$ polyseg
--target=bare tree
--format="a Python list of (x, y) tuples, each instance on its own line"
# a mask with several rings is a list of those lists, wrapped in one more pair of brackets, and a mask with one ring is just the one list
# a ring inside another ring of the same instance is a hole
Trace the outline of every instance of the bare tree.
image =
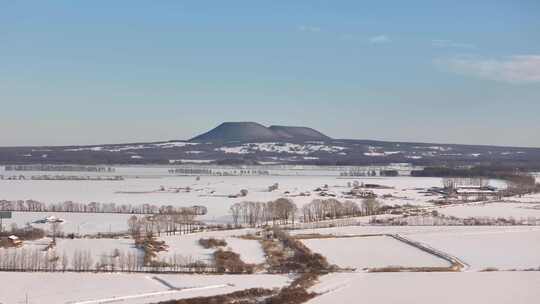
[(56, 238), (61, 229), (60, 224), (60, 222), (56, 220), (54, 220), (50, 223), (51, 229), (51, 231), (54, 245), (56, 242)]
[(236, 203), (232, 205), (231, 205), (229, 210), (232, 216), (233, 220), (235, 226), (238, 226), (238, 222), (242, 207), (240, 203)]

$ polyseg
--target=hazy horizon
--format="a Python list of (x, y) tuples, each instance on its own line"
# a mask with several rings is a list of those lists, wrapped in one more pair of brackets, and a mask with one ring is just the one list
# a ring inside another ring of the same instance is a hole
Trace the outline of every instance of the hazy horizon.
[[(152, 139), (140, 141), (130, 141), (122, 140), (115, 142), (106, 142), (84, 143), (74, 143), (56, 144), (34, 145), (26, 145), (6, 146), (0, 145), (0, 147), (28, 147), (37, 146), (35, 147), (44, 146), (87, 146), (106, 145), (123, 144), (144, 143), (155, 142), (178, 141), (187, 141), (194, 137), (212, 129), (220, 124), (216, 124), (216, 125), (191, 136), (184, 138), (156, 139)], [(321, 132), (325, 135), (327, 135), (334, 140), (366, 140), (396, 142), (422, 143), (445, 144), (470, 145), (493, 146), (501, 146), (529, 148), (540, 148), (540, 146), (522, 146), (500, 145), (489, 144), (473, 143), (472, 144), (456, 142), (427, 141), (407, 140), (401, 140), (370, 138), (353, 138), (337, 137)], [(262, 124), (266, 126), (275, 125), (277, 124)], [(322, 131), (316, 128), (312, 128), (318, 131)], [(299, 126), (301, 125), (288, 125), (291, 126)], [(310, 127), (312, 126), (300, 126), (302, 127)], [(241, 121), (244, 122), (251, 122), (249, 121)]]
[(0, 146), (88, 145), (189, 139), (226, 121), (255, 121), (263, 124), (295, 125), (312, 127), (334, 138), (530, 147), (540, 147), (540, 122), (540, 1), (454, 1), (450, 3), (423, 1), (396, 2), (308, 1), (257, 3), (246, 1), (217, 2), (193, 1), (134, 2), (130, 1), (96, 1), (74, 4), (68, 1), (50, 3), (6, 1), (0, 3), (0, 96), (2, 110)]

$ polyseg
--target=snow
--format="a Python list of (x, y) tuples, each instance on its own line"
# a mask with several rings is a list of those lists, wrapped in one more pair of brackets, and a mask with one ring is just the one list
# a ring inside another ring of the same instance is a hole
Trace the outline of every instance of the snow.
[(357, 303), (361, 302), (383, 304), (403, 304), (436, 303), (441, 304), (472, 303), (507, 304), (537, 303), (540, 296), (540, 272), (467, 272), (463, 273), (443, 272), (437, 273), (350, 273), (331, 274), (321, 277), (319, 283), (311, 289), (316, 292), (328, 292), (307, 302), (309, 304)]
[(313, 251), (321, 254), (327, 258), (330, 263), (335, 264), (341, 267), (355, 268), (359, 271), (365, 268), (374, 268), (390, 266), (417, 267), (442, 267), (451, 266), (444, 260), (387, 236), (371, 236), (369, 237), (310, 239), (303, 240), (301, 241)]
[(245, 154), (252, 153), (254, 152), (250, 152), (246, 147), (242, 146), (237, 146), (239, 147), (226, 147), (216, 148), (215, 151), (221, 151), (225, 153), (232, 154)]
[(135, 247), (133, 239), (89, 239), (85, 238), (81, 239), (56, 239), (57, 243), (54, 250), (58, 256), (62, 256), (65, 253), (71, 263), (75, 252), (89, 252), (94, 262), (98, 262), (103, 258), (112, 257), (115, 250), (118, 249), (120, 253), (128, 254), (133, 253), (142, 258), (143, 256), (143, 252)]
[(169, 163), (178, 163), (176, 162), (184, 163), (203, 164), (209, 164), (215, 161), (215, 159), (180, 159), (176, 160), (169, 160)]
[(158, 147), (166, 149), (171, 148), (176, 148), (181, 147), (198, 145), (198, 143), (180, 142), (166, 142), (164, 143), (147, 144), (127, 145), (117, 145), (109, 146), (103, 147), (105, 146), (94, 146), (86, 147), (72, 148), (64, 149), (64, 151), (69, 152), (91, 151), (96, 152), (102, 151), (113, 152), (120, 152), (134, 150), (140, 150), (154, 148)]
[(472, 217), (495, 217), (508, 218), (512, 217), (517, 219), (531, 217), (540, 218), (540, 203), (536, 204), (524, 203), (515, 203), (507, 202), (505, 203), (479, 203), (444, 207), (435, 209), (441, 214), (463, 218)]
[[(115, 250), (118, 250), (118, 253), (123, 254), (128, 254), (133, 253), (141, 259), (143, 255), (143, 252), (135, 247), (132, 239), (113, 239), (109, 238), (95, 239), (86, 238), (76, 239), (71, 239), (57, 238), (56, 245), (52, 251), (54, 251), (55, 255), (61, 257), (65, 254), (67, 256), (69, 263), (67, 269), (73, 269), (72, 262), (76, 252), (83, 253), (88, 252), (93, 260), (93, 264), (100, 261), (105, 258), (113, 256)], [(10, 251), (16, 250), (22, 253), (24, 251), (28, 253), (38, 250), (44, 255), (48, 252), (43, 250), (53, 241), (49, 238), (44, 238), (39, 240), (29, 241), (24, 241), (22, 247), (5, 249), (0, 248), (0, 258), (6, 249)]]
[(164, 143), (154, 144), (154, 146), (155, 146), (163, 148), (172, 148), (177, 147), (194, 146), (199, 145), (199, 143), (187, 142), (168, 142)]
[(231, 249), (234, 252), (240, 254), (240, 257), (245, 263), (260, 264), (265, 262), (265, 255), (261, 245), (259, 241), (255, 240), (249, 240), (238, 238), (233, 237), (229, 237), (225, 239), (227, 243), (227, 247)]
[[(26, 200), (31, 199), (47, 203), (55, 203), (69, 201), (84, 203), (92, 202), (140, 205), (145, 204), (181, 206), (203, 205), (207, 207), (209, 213), (199, 219), (222, 223), (231, 221), (229, 207), (236, 202), (247, 201), (260, 201), (265, 202), (283, 197), (289, 197), (300, 207), (314, 199), (322, 198), (312, 191), (324, 185), (329, 185), (329, 192), (337, 194), (336, 198), (343, 201), (349, 199), (361, 203), (362, 199), (356, 198), (352, 199), (343, 193), (351, 190), (346, 184), (354, 182), (377, 184), (392, 187), (392, 189), (372, 189), (379, 196), (378, 200), (387, 205), (399, 205), (410, 204), (424, 206), (433, 206), (429, 201), (439, 197), (420, 192), (427, 188), (442, 185), (440, 178), (401, 177), (370, 177), (348, 178), (332, 176), (203, 176), (197, 181), (194, 176), (167, 176), (167, 167), (156, 168), (150, 167), (120, 167), (112, 174), (126, 176), (124, 180), (111, 181), (29, 180), (0, 180), (0, 200)], [(53, 214), (59, 217), (67, 220), (63, 225), (64, 232), (76, 232), (85, 233), (126, 231), (128, 215), (86, 214)], [(13, 221), (21, 226), (26, 223), (52, 214), (15, 213)], [(229, 198), (229, 195), (239, 193), (241, 189), (248, 189), (247, 197)], [(268, 192), (267, 187), (277, 182), (279, 186), (278, 191)], [(174, 192), (174, 188), (191, 188), (190, 192)], [(305, 174), (306, 170), (299, 168), (297, 174)], [(310, 192), (310, 196), (297, 196), (304, 192)], [(500, 186), (502, 182), (492, 181), (492, 185)], [(157, 191), (162, 185), (167, 191)], [(392, 197), (382, 198), (384, 194)]]
[[(18, 227), (24, 227), (27, 223), (31, 223), (37, 220), (52, 216), (65, 220), (60, 225), (61, 231), (67, 234), (69, 233), (82, 234), (89, 234), (113, 232), (126, 232), (128, 228), (127, 226), (127, 222), (131, 214), (89, 213), (71, 213), (49, 212), (12, 212), (12, 219), (4, 219), (2, 224), (8, 227), (13, 223), (16, 223)], [(34, 226), (46, 230), (50, 230), (50, 224), (31, 224)]]
[(372, 151), (363, 153), (365, 156), (385, 156), (397, 154), (402, 153), (401, 151), (389, 151), (377, 152)]
[[(0, 303), (24, 303), (27, 294), (29, 304), (42, 303), (76, 303), (80, 304), (120, 302), (130, 304), (156, 303), (160, 301), (223, 294), (245, 289), (258, 287), (269, 288), (282, 287), (289, 283), (288, 277), (279, 275), (266, 275), (262, 274), (252, 275), (169, 275), (163, 274), (155, 275), (151, 274), (79, 273), (28, 273), (0, 272), (0, 281), (10, 284), (0, 284)], [(172, 290), (152, 277), (156, 277), (177, 288)]]
[(316, 152), (322, 152), (333, 153), (340, 152), (346, 149), (345, 147), (330, 145), (318, 144), (310, 143), (302, 144), (284, 143), (264, 142), (262, 143), (250, 143), (237, 146), (216, 148), (215, 151), (221, 151), (225, 153), (240, 154), (246, 154), (258, 152), (264, 152), (283, 153), (301, 155), (307, 155)]
[(164, 241), (169, 246), (168, 251), (163, 251), (158, 253), (158, 259), (166, 259), (178, 254), (185, 257), (206, 262), (211, 262), (213, 253), (216, 249), (212, 248), (206, 249), (199, 245), (200, 238), (210, 238), (223, 239), (228, 243), (224, 249), (228, 248), (232, 251), (238, 253), (243, 262), (257, 264), (265, 262), (265, 258), (264, 253), (260, 244), (257, 240), (250, 240), (242, 239), (235, 237), (256, 232), (254, 229), (243, 229), (236, 230), (216, 231), (197, 233), (185, 235), (179, 235), (161, 236), (160, 239)]
[(507, 230), (481, 231), (441, 232), (427, 233), (415, 235), (414, 234), (407, 236), (411, 239), (428, 245), (437, 249), (458, 257), (463, 261), (470, 265), (471, 269), (478, 270), (493, 267), (503, 270), (536, 268), (540, 268), (540, 231), (538, 226), (533, 229)]
[(294, 230), (290, 231), (290, 235), (311, 234), (316, 234), (329, 235), (344, 236), (374, 234), (397, 234), (406, 236), (427, 234), (444, 233), (458, 234), (465, 233), (495, 233), (518, 232), (523, 232), (532, 231), (540, 234), (540, 226), (343, 226), (345, 227), (322, 228), (312, 229)]
[[(62, 181), (40, 180), (0, 180), (0, 199), (13, 200), (24, 200), (31, 199), (44, 202), (55, 203), (71, 200), (75, 202), (88, 203), (93, 202), (140, 205), (147, 203), (158, 205), (164, 204), (178, 206), (205, 205), (208, 209), (208, 214), (202, 219), (224, 221), (229, 221), (229, 206), (236, 202), (245, 200), (256, 201), (267, 201), (286, 196), (284, 192), (288, 191), (292, 195), (313, 190), (326, 184), (329, 185), (329, 190), (339, 195), (338, 199), (344, 199), (342, 192), (348, 192), (347, 183), (355, 181), (367, 183), (376, 183), (394, 187), (396, 189), (375, 189), (374, 192), (379, 195), (392, 194), (396, 198), (380, 199), (389, 204), (406, 204), (431, 205), (427, 201), (435, 198), (420, 193), (415, 188), (423, 188), (441, 185), (441, 178), (392, 177), (376, 178), (341, 178), (329, 176), (203, 176), (198, 182), (193, 176), (170, 176), (153, 178), (147, 174), (157, 174), (158, 170), (149, 168), (138, 171), (146, 172), (139, 178), (129, 178), (137, 173), (126, 168), (119, 168), (115, 175), (129, 175), (124, 180), (114, 181)], [(302, 197), (296, 196), (290, 198), (300, 206), (320, 197), (313, 195)], [(156, 192), (162, 186), (166, 188), (190, 187), (193, 191), (176, 193), (172, 191)], [(247, 196), (243, 198), (228, 198), (223, 196), (238, 193), (242, 188), (249, 191)], [(280, 186), (280, 190), (268, 193), (267, 187), (277, 182)], [(145, 192), (150, 192), (135, 194), (125, 192)], [(355, 199), (359, 203), (361, 199)]]
[(366, 153), (362, 153), (366, 156), (386, 156), (384, 152), (364, 152)]
[[(359, 226), (355, 227), (343, 227), (299, 230), (291, 231), (292, 235), (318, 233), (324, 235), (354, 235), (377, 234), (398, 234), (419, 242), (456, 257), (468, 264), (471, 271), (494, 267), (503, 270), (536, 268), (540, 267), (540, 226), (535, 226)], [(345, 256), (349, 253), (344, 250), (340, 254)], [(341, 248), (348, 248), (346, 243)]]
[(517, 202), (532, 203), (539, 203), (540, 205), (540, 193), (536, 193), (534, 194), (530, 194), (524, 195), (520, 197), (518, 196), (514, 196), (507, 199), (509, 200)]

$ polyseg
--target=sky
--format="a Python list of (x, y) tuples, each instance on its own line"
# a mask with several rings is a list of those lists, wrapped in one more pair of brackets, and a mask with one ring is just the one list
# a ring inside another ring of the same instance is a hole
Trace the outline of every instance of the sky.
[(540, 147), (540, 0), (444, 1), (292, 1), (164, 1), (30, 1), (0, 0), (0, 146), (92, 144), (119, 143), (187, 139), (206, 131), (225, 121), (254, 121), (267, 125), (299, 125), (312, 127), (336, 138)]

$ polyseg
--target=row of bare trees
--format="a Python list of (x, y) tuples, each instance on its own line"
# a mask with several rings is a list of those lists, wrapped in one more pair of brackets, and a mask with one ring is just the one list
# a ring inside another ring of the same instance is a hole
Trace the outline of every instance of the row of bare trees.
[(246, 201), (233, 204), (229, 209), (235, 226), (242, 224), (248, 225), (252, 227), (265, 224), (266, 226), (270, 223), (275, 224), (285, 224), (290, 222), (294, 223), (297, 210), (297, 206), (289, 198), (280, 198), (276, 200), (267, 202), (256, 202)]
[(186, 256), (179, 254), (175, 254), (159, 259), (146, 266), (140, 252), (132, 251), (127, 253), (116, 249), (111, 252), (99, 255), (99, 259), (92, 255), (91, 250), (75, 250), (70, 258), (65, 252), (59, 256), (54, 249), (49, 250), (45, 250), (38, 248), (29, 249), (25, 248), (20, 248), (15, 250), (2, 250), (0, 253), (0, 271), (26, 271), (53, 272), (58, 271), (91, 272), (145, 272), (149, 271), (154, 272), (215, 272), (215, 265), (209, 261), (208, 262), (197, 260), (191, 256)]
[(484, 177), (445, 177), (442, 182), (445, 189), (455, 189), (460, 186), (468, 186), (483, 187), (487, 187), (489, 184), (489, 179)]
[(135, 240), (147, 235), (157, 235), (159, 236), (163, 233), (167, 235), (184, 234), (200, 230), (203, 226), (203, 224), (196, 220), (196, 214), (189, 212), (178, 212), (180, 213), (161, 214), (157, 214), (149, 216), (131, 216), (128, 220), (128, 230), (130, 234)]
[(343, 202), (333, 198), (328, 199), (316, 199), (302, 207), (302, 217), (304, 222), (313, 222), (330, 219), (335, 219), (347, 217), (376, 215), (380, 213), (381, 205), (376, 199), (372, 198), (364, 199), (360, 205), (353, 201), (348, 200)]
[(117, 249), (111, 253), (101, 255), (99, 261), (94, 262), (94, 258), (89, 250), (74, 250), (71, 260), (65, 252), (59, 256), (54, 249), (48, 250), (44, 250), (37, 248), (31, 249), (21, 248), (14, 250), (3, 250), (0, 256), (0, 270), (11, 271), (75, 271), (79, 272), (90, 271), (139, 271), (143, 269), (142, 258), (135, 252), (131, 252), (127, 253), (121, 252)]
[[(260, 225), (294, 223), (299, 210), (292, 200), (285, 198), (280, 198), (276, 200), (268, 202), (256, 202), (246, 201), (233, 204), (230, 208), (230, 212), (235, 226), (246, 225), (253, 227)], [(336, 199), (331, 198), (329, 199), (316, 199), (301, 208), (301, 217), (304, 222), (310, 222), (347, 217), (360, 216), (366, 216), (378, 214), (382, 211), (380, 202), (375, 199), (371, 198), (363, 200), (360, 205), (353, 201), (349, 201), (341, 202)]]
[(163, 205), (159, 206), (151, 204), (134, 205), (128, 204), (118, 205), (114, 203), (101, 203), (97, 202), (83, 203), (68, 201), (50, 204), (34, 200), (18, 200), (12, 201), (4, 200), (0, 200), (0, 211), (44, 212), (70, 212), (93, 213), (116, 213), (139, 214), (159, 214), (182, 213), (192, 213), (195, 215), (203, 215), (207, 213), (207, 208), (203, 206), (177, 207), (170, 205)]

